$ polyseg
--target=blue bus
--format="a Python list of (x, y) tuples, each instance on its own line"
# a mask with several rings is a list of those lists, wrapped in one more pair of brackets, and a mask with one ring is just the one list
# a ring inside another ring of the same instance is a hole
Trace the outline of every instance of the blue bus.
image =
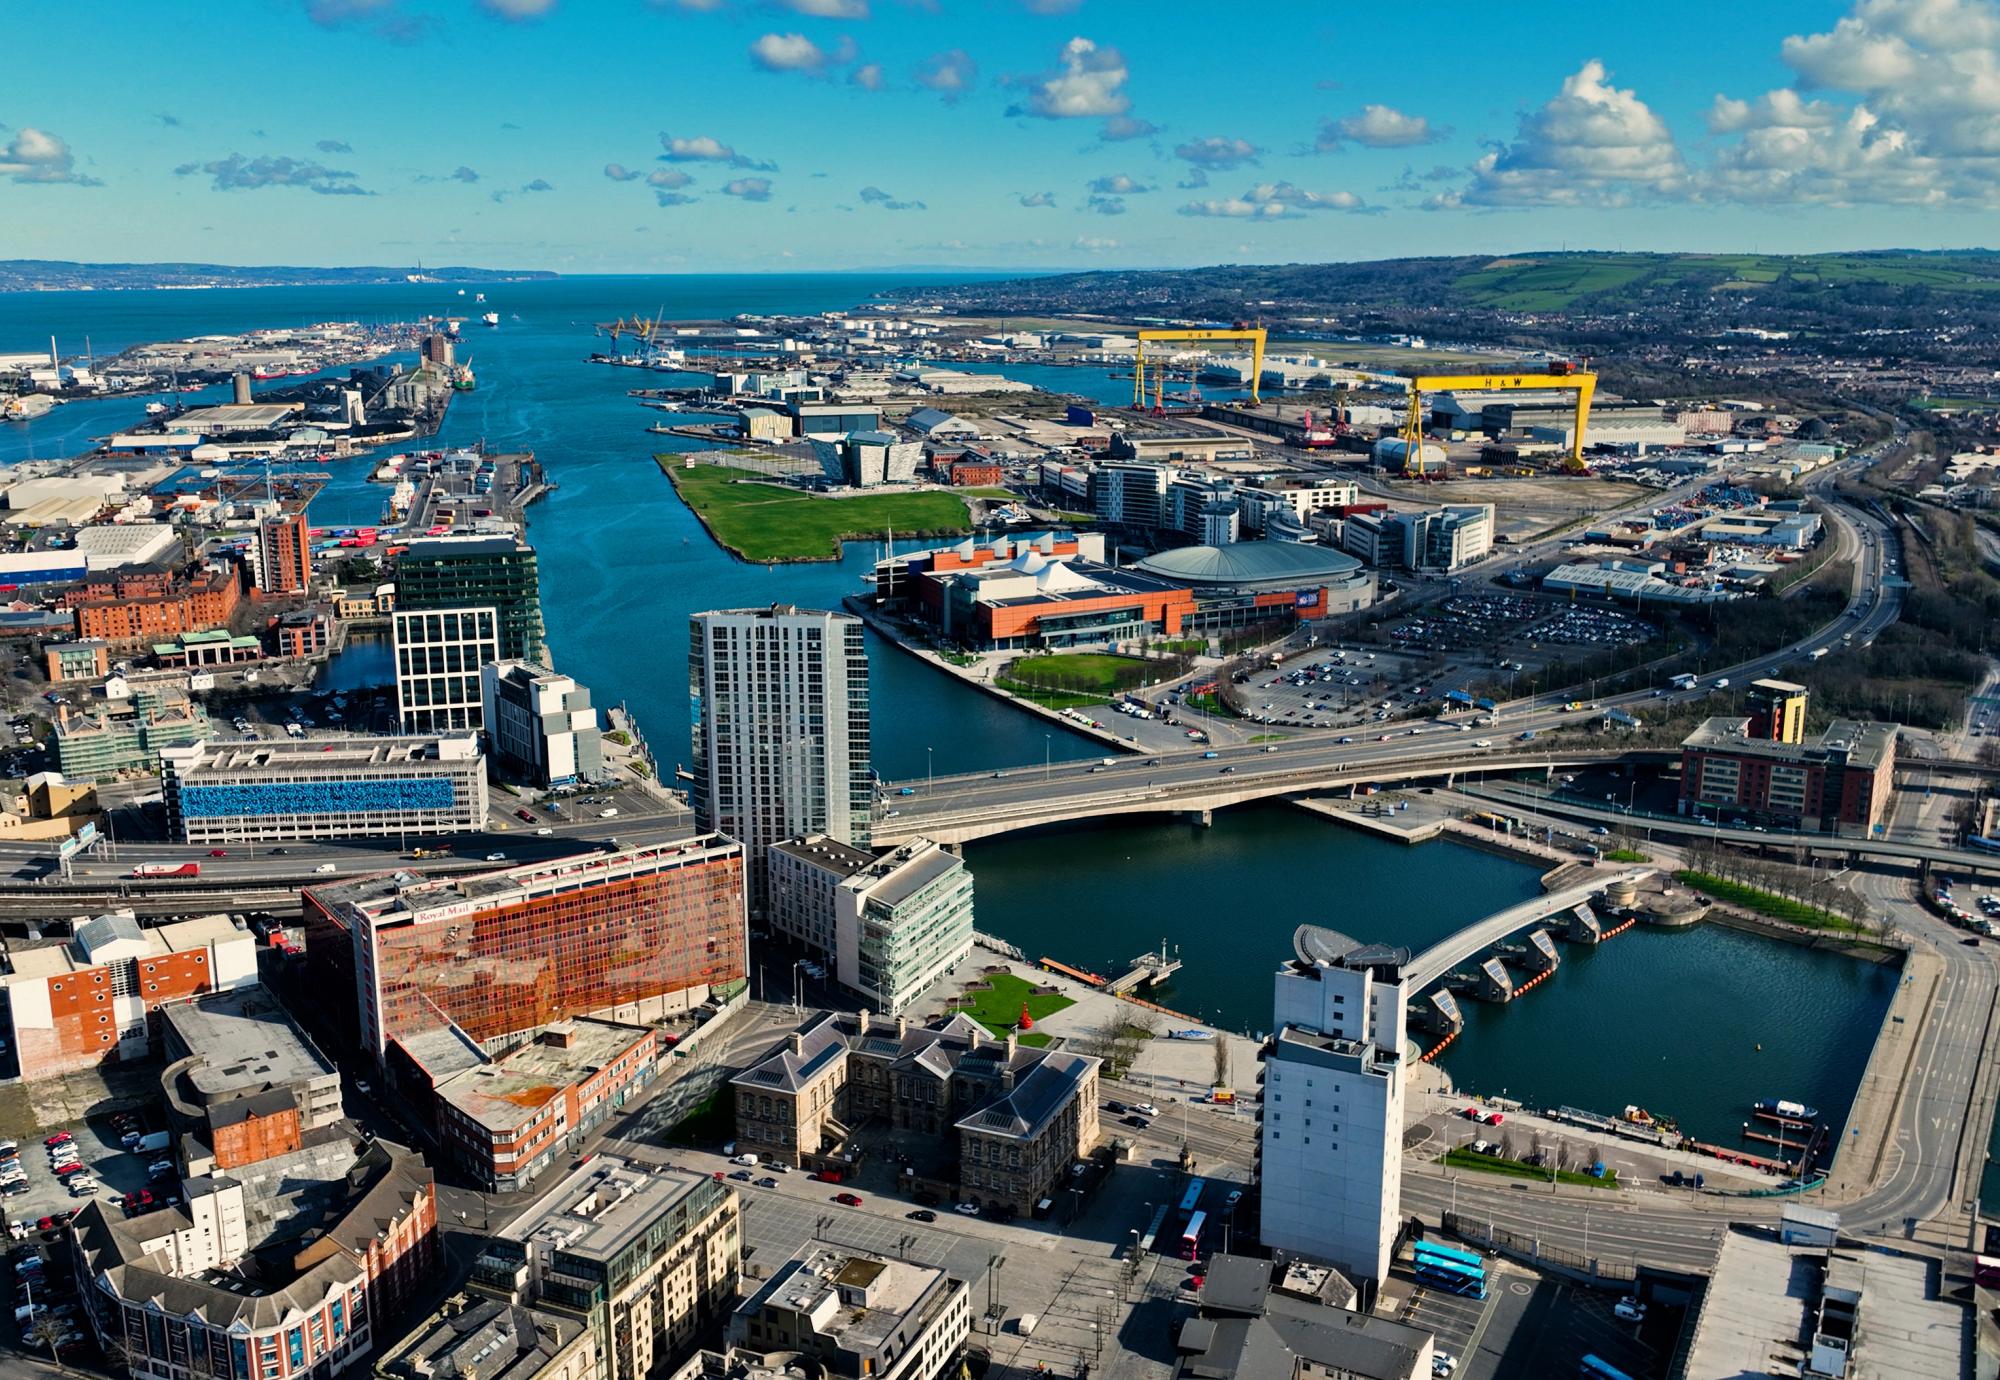
[(1427, 1257), (1450, 1261), (1483, 1271), (1485, 1262), (1482, 1256), (1475, 1252), (1442, 1244), (1437, 1242), (1425, 1240), (1414, 1243), (1415, 1258), (1420, 1261)]
[(1483, 1272), (1443, 1260), (1420, 1260), (1415, 1267), (1415, 1277), (1419, 1283), (1431, 1288), (1483, 1301), (1486, 1292)]
[(1190, 1181), (1180, 1205), (1180, 1212), (1189, 1213), (1193, 1212), (1198, 1205), (1200, 1198), (1205, 1187), (1205, 1179), (1196, 1178)]
[(1587, 1354), (1580, 1362), (1578, 1374), (1581, 1380), (1633, 1380), (1628, 1374), (1612, 1366), (1594, 1354)]

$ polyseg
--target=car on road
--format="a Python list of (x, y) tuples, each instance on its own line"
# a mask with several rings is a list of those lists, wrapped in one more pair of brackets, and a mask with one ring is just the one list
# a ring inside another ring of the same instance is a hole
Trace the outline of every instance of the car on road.
[(753, 1177), (751, 1173), (747, 1170), (738, 1170), (729, 1174), (728, 1178), (733, 1181), (748, 1182), (752, 1181)]
[(1233, 1210), (1241, 1201), (1244, 1195), (1243, 1190), (1232, 1190), (1226, 1197), (1224, 1203), (1224, 1211)]
[(906, 1219), (926, 1223), (934, 1223), (937, 1219), (937, 1213), (928, 1209), (919, 1208), (905, 1214)]
[(954, 1205), (954, 1211), (961, 1215), (976, 1217), (980, 1215), (980, 1211), (977, 1205), (969, 1202), (962, 1202)]
[(860, 1195), (850, 1192), (843, 1192), (832, 1196), (832, 1201), (846, 1206), (857, 1207), (862, 1205), (863, 1199)]
[(1483, 1119), (1485, 1124), (1491, 1126), (1496, 1126), (1502, 1124), (1504, 1120), (1504, 1114), (1498, 1111), (1494, 1111), (1486, 1115)]
[(227, 856), (227, 850), (219, 848), (214, 848), (209, 851), (208, 856), (212, 858), (222, 858)]
[(525, 808), (521, 808), (514, 812), (517, 818), (525, 822), (534, 822), (536, 817), (531, 811)]
[(1156, 1117), (1160, 1114), (1158, 1106), (1148, 1103), (1141, 1103), (1133, 1105), (1132, 1110), (1147, 1117)]
[(754, 1186), (761, 1188), (769, 1189), (778, 1187), (778, 1182), (776, 1178), (767, 1176), (754, 1180)]
[(1452, 1354), (1444, 1352), (1434, 1352), (1432, 1362), (1432, 1380), (1449, 1380), (1455, 1373), (1458, 1361)]
[(486, 855), (485, 860), (489, 862), (502, 862), (507, 860), (507, 856), (504, 852), (496, 851)]
[(1202, 756), (1204, 760), (1215, 759), (1219, 757), (1219, 752), (1212, 750), (1203, 752)]
[(551, 828), (545, 826), (535, 829), (536, 836), (550, 836), (554, 832)]
[(1124, 1117), (1124, 1123), (1138, 1129), (1145, 1129), (1151, 1124), (1147, 1118), (1135, 1114)]
[(1634, 1297), (1626, 1296), (1618, 1300), (1614, 1307), (1614, 1314), (1621, 1320), (1629, 1322), (1643, 1322), (1646, 1314), (1646, 1305)]
[(759, 1161), (759, 1157), (750, 1151), (730, 1156), (730, 1163), (746, 1167), (755, 1167)]
[(1341, 745), (1351, 745), (1355, 740), (1350, 736), (1342, 736), (1336, 741)]

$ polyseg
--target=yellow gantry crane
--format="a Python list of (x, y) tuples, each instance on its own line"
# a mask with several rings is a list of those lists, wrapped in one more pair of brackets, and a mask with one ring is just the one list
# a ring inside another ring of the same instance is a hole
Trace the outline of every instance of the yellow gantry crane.
[[(1196, 342), (1222, 340), (1246, 340), (1251, 342), (1253, 359), (1251, 377), (1249, 383), (1252, 403), (1260, 402), (1261, 370), (1268, 336), (1264, 328), (1239, 325), (1231, 328), (1143, 329), (1135, 334), (1138, 342), (1135, 354), (1133, 407), (1137, 409), (1146, 406), (1146, 343), (1151, 342)], [(1158, 365), (1155, 370), (1163, 370), (1165, 365)]]
[(1407, 411), (1402, 434), (1412, 456), (1420, 456), (1424, 430), (1420, 396), (1428, 391), (1568, 391), (1576, 394), (1575, 423), (1567, 468), (1578, 472), (1585, 467), (1583, 457), (1586, 428), (1597, 379), (1594, 373), (1560, 362), (1550, 366), (1548, 372), (1499, 375), (1425, 375), (1411, 378)]

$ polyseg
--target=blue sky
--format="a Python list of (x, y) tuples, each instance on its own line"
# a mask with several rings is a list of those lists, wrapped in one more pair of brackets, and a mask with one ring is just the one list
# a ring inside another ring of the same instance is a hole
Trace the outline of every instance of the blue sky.
[(1990, 243), (2000, 188), (2000, 9), (1994, 0), (1770, 0), (1536, 9), (1443, 1), (1426, 6), (1076, 0), (213, 0), (196, 10), (147, 0), (72, 5), (0, 87), (0, 257), (322, 264), (448, 262), (580, 272), (774, 271), (916, 265), (1057, 267), (1315, 260), (1583, 248), (1791, 251)]

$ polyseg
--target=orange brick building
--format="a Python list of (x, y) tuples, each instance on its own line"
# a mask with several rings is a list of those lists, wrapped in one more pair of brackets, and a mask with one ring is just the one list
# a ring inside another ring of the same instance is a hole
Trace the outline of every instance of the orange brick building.
[(184, 577), (161, 571), (136, 571), (92, 580), (65, 595), (61, 606), (74, 612), (77, 637), (121, 644), (146, 643), (169, 640), (182, 634), (226, 626), (242, 598), (242, 574), (234, 567), (209, 567)]
[(0, 1021), (17, 1054), (24, 1079), (50, 1077), (120, 1059), (147, 1057), (159, 1037), (159, 1010), (167, 1004), (203, 993), (256, 982), (255, 939), (221, 915), (143, 930), (128, 913), (100, 916), (79, 926), (72, 941), (10, 951), (10, 971), (0, 975), (6, 998)]
[(240, 1168), (294, 1151), (343, 1119), (339, 1071), (262, 985), (247, 985), (171, 1004), (161, 1012), (166, 1060), (160, 1080), (172, 1123), (186, 1151), (189, 1171), (203, 1173)]

